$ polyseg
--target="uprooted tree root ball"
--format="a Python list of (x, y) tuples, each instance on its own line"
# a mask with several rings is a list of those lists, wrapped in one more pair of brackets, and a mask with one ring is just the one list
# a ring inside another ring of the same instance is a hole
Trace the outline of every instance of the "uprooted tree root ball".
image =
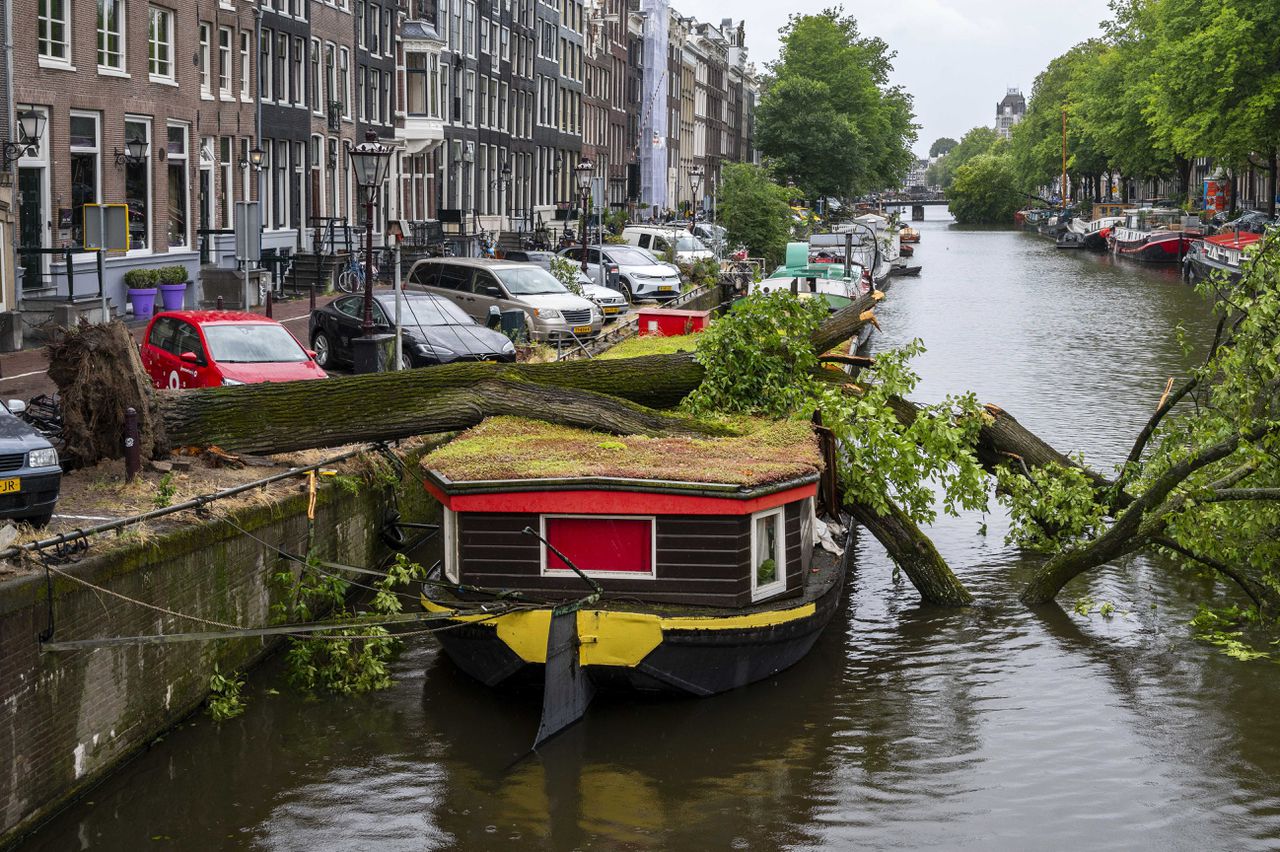
[(147, 381), (136, 344), (124, 323), (117, 320), (106, 324), (91, 325), (83, 322), (65, 331), (60, 340), (47, 346), (48, 374), (57, 387), (61, 402), (65, 444), (64, 461), (68, 468), (90, 466), (104, 459), (120, 458), (123, 454), (123, 427), (127, 407), (134, 407), (138, 413), (143, 455), (156, 456), (164, 441), (156, 427), (157, 415), (156, 401)]

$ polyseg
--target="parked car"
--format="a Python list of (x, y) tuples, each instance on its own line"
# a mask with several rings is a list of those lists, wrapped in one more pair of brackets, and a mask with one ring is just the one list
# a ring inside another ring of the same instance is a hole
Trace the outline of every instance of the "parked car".
[(59, 496), (62, 471), (60, 467), (57, 450), (31, 426), (16, 417), (27, 406), (20, 400), (10, 400), (0, 407), (0, 518), (25, 521), (35, 526), (43, 526), (50, 520)]
[[(402, 367), (408, 368), (462, 361), (492, 361), (511, 362), (515, 360), (515, 346), (502, 332), (480, 325), (453, 302), (442, 297), (422, 292), (404, 292), (401, 299)], [(319, 365), (327, 369), (338, 363), (352, 363), (352, 340), (363, 333), (363, 295), (342, 296), (312, 311), (310, 319), (310, 339)], [(378, 333), (394, 329), (395, 305), (394, 289), (374, 292), (373, 320)]]
[[(627, 245), (606, 245), (600, 249), (588, 248), (587, 276), (591, 278), (597, 271), (596, 252), (608, 263), (615, 263), (620, 269), (619, 286), (628, 301), (643, 299), (670, 300), (681, 293), (681, 282), (679, 272), (674, 266), (657, 261), (646, 251)], [(581, 248), (565, 249), (561, 254), (577, 262), (580, 257)]]
[[(594, 302), (601, 309), (606, 323), (614, 320), (625, 314), (628, 302), (618, 283), (619, 275), (617, 264), (605, 262), (605, 285), (597, 284), (598, 278), (582, 272), (579, 265), (577, 279), (584, 296)], [(556, 256), (553, 252), (520, 250), (507, 252), (504, 259), (513, 261), (533, 263), (549, 272), (551, 268), (551, 258)], [(578, 254), (571, 254), (571, 250), (565, 250), (564, 256), (578, 264), (581, 251), (579, 247)], [(594, 275), (599, 276), (598, 267)]]
[(410, 270), (407, 283), (422, 287), (424, 291), (447, 298), (473, 318), (482, 321), (488, 319), (490, 307), (496, 306), (500, 311), (520, 310), (525, 313), (530, 338), (541, 340), (574, 337), (594, 337), (603, 327), (603, 313), (595, 303), (569, 292), (550, 272), (532, 264), (470, 258), (432, 258), (419, 261)]
[(315, 353), (304, 348), (284, 326), (274, 320), (252, 313), (229, 311), (166, 311), (155, 315), (148, 326), (140, 348), (141, 360), (155, 387), (172, 389), (237, 385), (249, 383), (318, 379), (326, 378), (326, 372), (315, 362)]
[(662, 256), (669, 251), (673, 252), (674, 259), (681, 262), (690, 263), (701, 258), (714, 257), (714, 253), (685, 228), (666, 226), (640, 225), (623, 228), (622, 236), (626, 243), (653, 251), (655, 255)]

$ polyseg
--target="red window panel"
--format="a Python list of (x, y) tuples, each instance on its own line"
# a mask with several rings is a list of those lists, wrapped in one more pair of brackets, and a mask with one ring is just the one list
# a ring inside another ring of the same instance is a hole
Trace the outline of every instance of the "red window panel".
[[(583, 572), (601, 572), (639, 574), (651, 574), (653, 570), (653, 558), (652, 519), (579, 517), (546, 517), (545, 522), (545, 538)], [(569, 566), (548, 549), (546, 553), (547, 570), (570, 571)]]

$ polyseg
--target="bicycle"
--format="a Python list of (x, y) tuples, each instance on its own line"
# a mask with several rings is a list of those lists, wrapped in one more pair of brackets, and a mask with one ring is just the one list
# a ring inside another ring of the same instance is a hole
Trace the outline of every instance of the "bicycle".
[[(345, 293), (357, 293), (363, 290), (365, 282), (365, 273), (364, 264), (352, 257), (347, 265), (337, 276), (336, 284), (339, 291)], [(376, 264), (372, 268), (372, 275), (376, 281), (378, 274), (378, 268)]]

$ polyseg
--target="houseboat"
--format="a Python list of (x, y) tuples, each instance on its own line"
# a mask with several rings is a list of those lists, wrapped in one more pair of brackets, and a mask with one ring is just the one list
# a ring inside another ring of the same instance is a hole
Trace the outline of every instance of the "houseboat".
[(1108, 239), (1109, 247), (1116, 256), (1149, 263), (1181, 263), (1194, 241), (1200, 239), (1202, 234), (1198, 217), (1184, 215), (1182, 211), (1174, 208), (1142, 208), (1126, 212), (1125, 222), (1114, 226)]
[(448, 657), (467, 674), (488, 685), (544, 684), (544, 724), (548, 697), (565, 676), (587, 686), (706, 696), (768, 678), (804, 657), (837, 608), (848, 555), (818, 514), (835, 505), (834, 444), (800, 421), (751, 421), (743, 435), (722, 438), (622, 437), (507, 417), (489, 418), (422, 459), (425, 487), (443, 505), (443, 573), (440, 581), (424, 585), (423, 605), (447, 624), (437, 635)]
[(1184, 258), (1184, 275), (1193, 283), (1204, 279), (1216, 272), (1222, 273), (1233, 284), (1241, 278), (1248, 248), (1262, 239), (1261, 234), (1244, 231), (1227, 231), (1195, 242)]

